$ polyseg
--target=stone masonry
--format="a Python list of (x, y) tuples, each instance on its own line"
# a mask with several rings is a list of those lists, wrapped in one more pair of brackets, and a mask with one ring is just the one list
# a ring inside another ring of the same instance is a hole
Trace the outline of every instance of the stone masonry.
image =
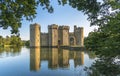
[(40, 45), (40, 25), (35, 23), (36, 24), (31, 24), (30, 27), (30, 47), (39, 47)]
[(84, 29), (85, 28), (81, 27), (74, 26), (74, 32), (69, 32), (70, 27), (68, 26), (62, 25), (64, 26), (59, 26), (55, 24), (49, 25), (48, 26), (48, 33), (42, 33), (40, 30), (40, 25), (35, 23), (36, 24), (31, 24), (30, 27), (30, 47), (34, 47), (47, 46), (51, 47), (66, 46), (73, 46), (84, 47)]

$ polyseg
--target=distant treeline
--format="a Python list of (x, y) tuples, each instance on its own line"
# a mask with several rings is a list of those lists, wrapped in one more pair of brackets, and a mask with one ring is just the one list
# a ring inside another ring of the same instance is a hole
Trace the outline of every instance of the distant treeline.
[(14, 47), (25, 46), (29, 46), (29, 40), (27, 41), (23, 40), (22, 41), (20, 37), (15, 35), (10, 35), (12, 36), (6, 36), (4, 39), (1, 35), (0, 38), (0, 47), (13, 47), (16, 46)]

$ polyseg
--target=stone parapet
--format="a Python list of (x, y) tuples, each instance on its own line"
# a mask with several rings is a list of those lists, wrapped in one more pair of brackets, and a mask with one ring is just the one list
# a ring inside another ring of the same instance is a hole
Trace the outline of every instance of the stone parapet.
[(68, 30), (71, 28), (68, 26), (66, 26), (62, 25), (64, 26), (59, 26), (59, 30), (65, 30), (63, 29)]
[(30, 27), (30, 47), (35, 47), (46, 46), (53, 47), (68, 46), (76, 46), (76, 45), (80, 47), (83, 47), (84, 45), (84, 28), (82, 27), (77, 27), (75, 24), (74, 29), (74, 30), (73, 32), (69, 32), (70, 27), (66, 25), (59, 26), (56, 24), (54, 24), (48, 25), (48, 31), (47, 33), (39, 32), (41, 31), (40, 27), (41, 28), (39, 24), (35, 23), (36, 24), (31, 24)]
[(76, 29), (83, 29), (83, 27), (79, 27)]
[(54, 24), (50, 25), (48, 25), (48, 29), (58, 29), (58, 25)]
[(34, 24), (30, 24), (30, 28), (40, 28), (40, 25), (36, 23)]

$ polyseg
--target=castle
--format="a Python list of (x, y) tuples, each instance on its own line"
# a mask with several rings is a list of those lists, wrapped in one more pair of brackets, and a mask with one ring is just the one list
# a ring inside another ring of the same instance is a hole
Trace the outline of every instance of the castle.
[(42, 34), (40, 25), (35, 23), (36, 24), (31, 24), (30, 27), (30, 47), (37, 47), (44, 46), (42, 47), (47, 46), (51, 47), (66, 46), (72, 46), (83, 47), (84, 45), (84, 31), (83, 27), (80, 27), (74, 26), (74, 32), (69, 32), (70, 27), (68, 26), (59, 26), (55, 24), (49, 25), (48, 26), (48, 33), (43, 33)]

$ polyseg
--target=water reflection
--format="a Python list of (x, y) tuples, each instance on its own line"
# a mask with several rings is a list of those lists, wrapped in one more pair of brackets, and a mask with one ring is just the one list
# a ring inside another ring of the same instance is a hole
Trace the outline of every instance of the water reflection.
[[(72, 50), (57, 48), (33, 48), (27, 49), (29, 48), (22, 47), (22, 49), (20, 48), (0, 48), (1, 49), (0, 52), (0, 76), (17, 76), (19, 73), (19, 76), (77, 76), (75, 75), (82, 76), (86, 76), (84, 70), (84, 66), (90, 66), (94, 60), (94, 53), (85, 51), (76, 50)], [(1, 58), (2, 57), (7, 57), (5, 58)], [(9, 55), (8, 56), (8, 57), (5, 56)], [(89, 58), (90, 56), (91, 58), (91, 59)], [(88, 55), (90, 54), (91, 56)], [(13, 56), (14, 54), (14, 58)]]
[(95, 52), (93, 51), (88, 51), (87, 54), (89, 54), (89, 58), (91, 59), (95, 59), (96, 57)]
[(60, 49), (59, 54), (59, 66), (62, 68), (68, 68), (69, 66), (69, 50), (67, 49)]
[(30, 51), (30, 68), (31, 72), (32, 70), (36, 71), (40, 69), (41, 61), (43, 61), (47, 60), (48, 62), (48, 68), (51, 69), (56, 69), (60, 68), (64, 69), (65, 68), (69, 69), (70, 64), (69, 61), (71, 59), (75, 60), (74, 61), (74, 67), (79, 66), (84, 64), (84, 52), (82, 51), (72, 51), (74, 50), (70, 51), (68, 49), (54, 48), (31, 48)]
[(76, 51), (78, 52), (74, 52), (74, 61), (75, 67), (78, 66), (85, 64), (84, 63), (84, 52), (82, 51)]
[(56, 69), (58, 66), (58, 48), (49, 48), (49, 64), (48, 62), (49, 68), (54, 69)]
[(1, 58), (5, 57), (14, 56), (20, 55), (21, 49), (21, 47), (1, 47), (0, 50), (0, 56)]
[(31, 48), (30, 51), (30, 70), (32, 71), (36, 71), (40, 69), (40, 48)]

